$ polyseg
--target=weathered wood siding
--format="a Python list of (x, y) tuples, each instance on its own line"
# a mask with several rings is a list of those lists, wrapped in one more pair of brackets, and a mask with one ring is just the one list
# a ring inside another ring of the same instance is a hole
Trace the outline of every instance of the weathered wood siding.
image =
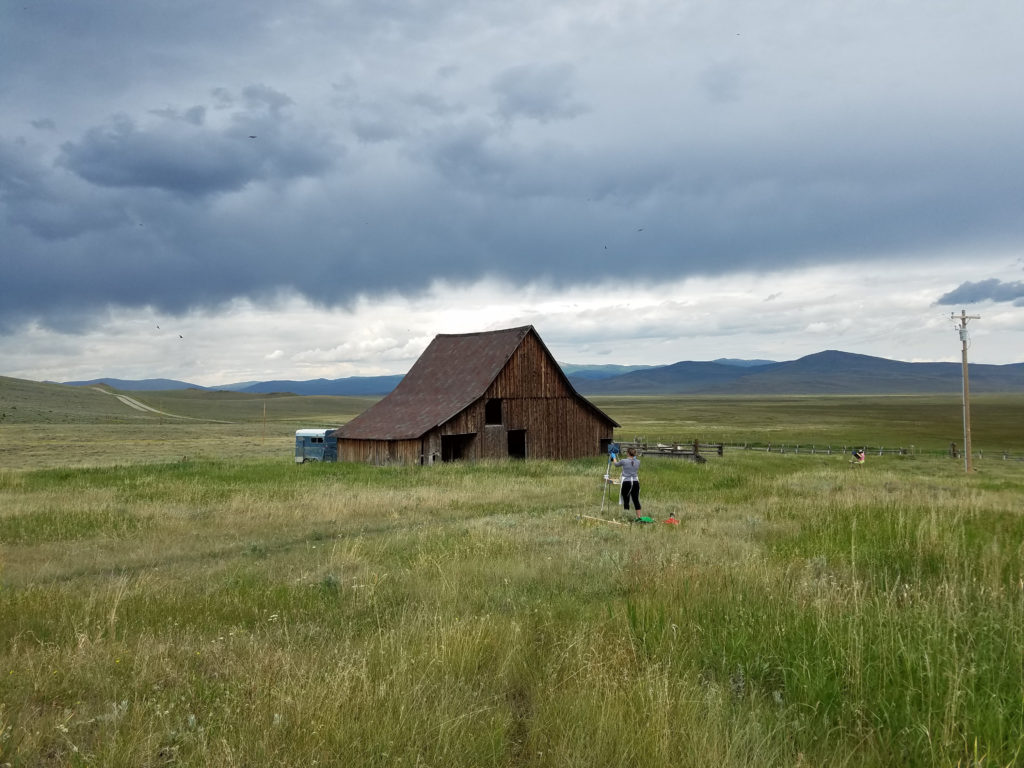
[(396, 464), (416, 464), (420, 462), (422, 440), (366, 440), (338, 439), (338, 459), (342, 461), (363, 462), (377, 465)]
[(534, 334), (528, 334), (516, 350), (484, 395), (487, 398), (571, 398), (572, 394), (555, 362), (550, 357), (538, 339)]
[(507, 440), (507, 429), (501, 425), (484, 425), (480, 431), (480, 435), (481, 439), (476, 442), (479, 447), (479, 452), (481, 456), (491, 458), (502, 458), (507, 457), (508, 453)]

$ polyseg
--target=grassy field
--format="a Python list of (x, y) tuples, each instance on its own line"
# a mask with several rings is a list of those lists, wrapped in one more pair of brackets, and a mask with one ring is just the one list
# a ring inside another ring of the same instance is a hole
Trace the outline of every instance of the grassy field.
[[(118, 393), (108, 389), (71, 387), (0, 377), (0, 467), (90, 466), (94, 463), (143, 463), (201, 458), (274, 457), (291, 451), (296, 428), (341, 425), (364, 410), (377, 399), (358, 397), (303, 397), (286, 394), (259, 395), (194, 390)], [(962, 448), (962, 404), (958, 396), (735, 396), (597, 397), (592, 400), (622, 425), (615, 438), (628, 441), (639, 435), (650, 442), (692, 441), (757, 446), (867, 446), (944, 454), (952, 441)], [(972, 396), (972, 439), (975, 453), (995, 457), (1007, 452), (1016, 457), (1024, 456), (1024, 394), (985, 394)], [(128, 396), (148, 411), (125, 404), (117, 395)]]
[[(414, 468), (292, 464), (291, 431), (314, 420), (344, 421), (347, 405), (269, 399), (266, 429), (260, 399), (235, 399), (214, 409), (199, 395), (137, 395), (167, 413), (236, 423), (194, 422), (148, 413), (160, 423), (112, 423), (109, 414), (59, 421), (67, 455), (51, 450), (23, 460), (36, 424), (11, 419), (0, 425), (0, 765), (193, 766), (648, 766), (679, 765), (1006, 766), (1024, 763), (1024, 463), (985, 458), (969, 477), (958, 462), (934, 456), (873, 457), (856, 469), (842, 456), (730, 452), (703, 465), (648, 457), (642, 467), (644, 510), (660, 521), (673, 512), (680, 526), (620, 524), (621, 511), (603, 499), (604, 460), (459, 464)], [(599, 403), (629, 430), (676, 440), (682, 427), (754, 434), (772, 409), (758, 401), (714, 399), (698, 402), (608, 399)], [(822, 410), (835, 413), (827, 433), (886, 428), (888, 417), (865, 417), (853, 402), (845, 418), (830, 398), (801, 400), (774, 434), (802, 432)], [(20, 410), (42, 402), (27, 393)]]
[[(946, 452), (953, 441), (962, 448), (963, 428), (962, 400), (958, 397), (934, 395), (893, 395), (885, 396), (838, 396), (708, 397), (599, 397), (593, 400), (623, 425), (618, 434), (625, 440), (637, 435), (646, 436), (648, 442), (698, 439), (702, 442), (736, 445), (858, 445)], [(1008, 451), (1024, 455), (1024, 394), (987, 394), (971, 396), (972, 443), (975, 451), (992, 454)]]
[[(302, 397), (284, 394), (264, 395), (193, 390), (123, 393), (103, 388), (71, 387), (0, 377), (0, 468), (33, 468), (129, 464), (239, 457), (265, 458), (289, 456), (294, 448), (294, 431), (301, 427), (340, 426), (367, 408), (376, 399), (349, 397)], [(134, 408), (117, 397), (129, 397), (137, 404)]]

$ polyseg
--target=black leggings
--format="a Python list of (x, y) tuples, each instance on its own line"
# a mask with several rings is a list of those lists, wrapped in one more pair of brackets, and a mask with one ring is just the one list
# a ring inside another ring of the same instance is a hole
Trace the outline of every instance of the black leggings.
[(639, 499), (640, 486), (639, 481), (623, 480), (621, 483), (621, 498), (624, 510), (629, 510), (629, 501), (632, 499), (634, 509), (638, 512), (641, 511), (641, 505)]

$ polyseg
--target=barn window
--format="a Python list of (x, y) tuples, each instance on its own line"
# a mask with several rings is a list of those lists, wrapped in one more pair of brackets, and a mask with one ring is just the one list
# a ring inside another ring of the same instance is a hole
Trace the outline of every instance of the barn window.
[(441, 455), (442, 461), (447, 462), (465, 459), (472, 458), (472, 450), (475, 434), (458, 434), (454, 435), (441, 435)]
[(503, 423), (502, 412), (502, 400), (497, 398), (487, 399), (485, 406), (485, 425), (500, 425)]

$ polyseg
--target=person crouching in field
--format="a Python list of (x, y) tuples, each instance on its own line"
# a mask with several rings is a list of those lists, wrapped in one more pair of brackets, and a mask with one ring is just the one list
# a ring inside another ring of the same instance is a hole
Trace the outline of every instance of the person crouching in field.
[(627, 449), (627, 458), (614, 461), (613, 466), (622, 468), (621, 483), (621, 498), (624, 510), (629, 510), (631, 498), (638, 519), (640, 516), (641, 506), (639, 498), (640, 489), (638, 476), (640, 461), (636, 457), (636, 449), (631, 447)]
[(860, 448), (853, 451), (853, 457), (850, 461), (851, 464), (857, 465), (861, 465), (865, 463), (865, 448)]

